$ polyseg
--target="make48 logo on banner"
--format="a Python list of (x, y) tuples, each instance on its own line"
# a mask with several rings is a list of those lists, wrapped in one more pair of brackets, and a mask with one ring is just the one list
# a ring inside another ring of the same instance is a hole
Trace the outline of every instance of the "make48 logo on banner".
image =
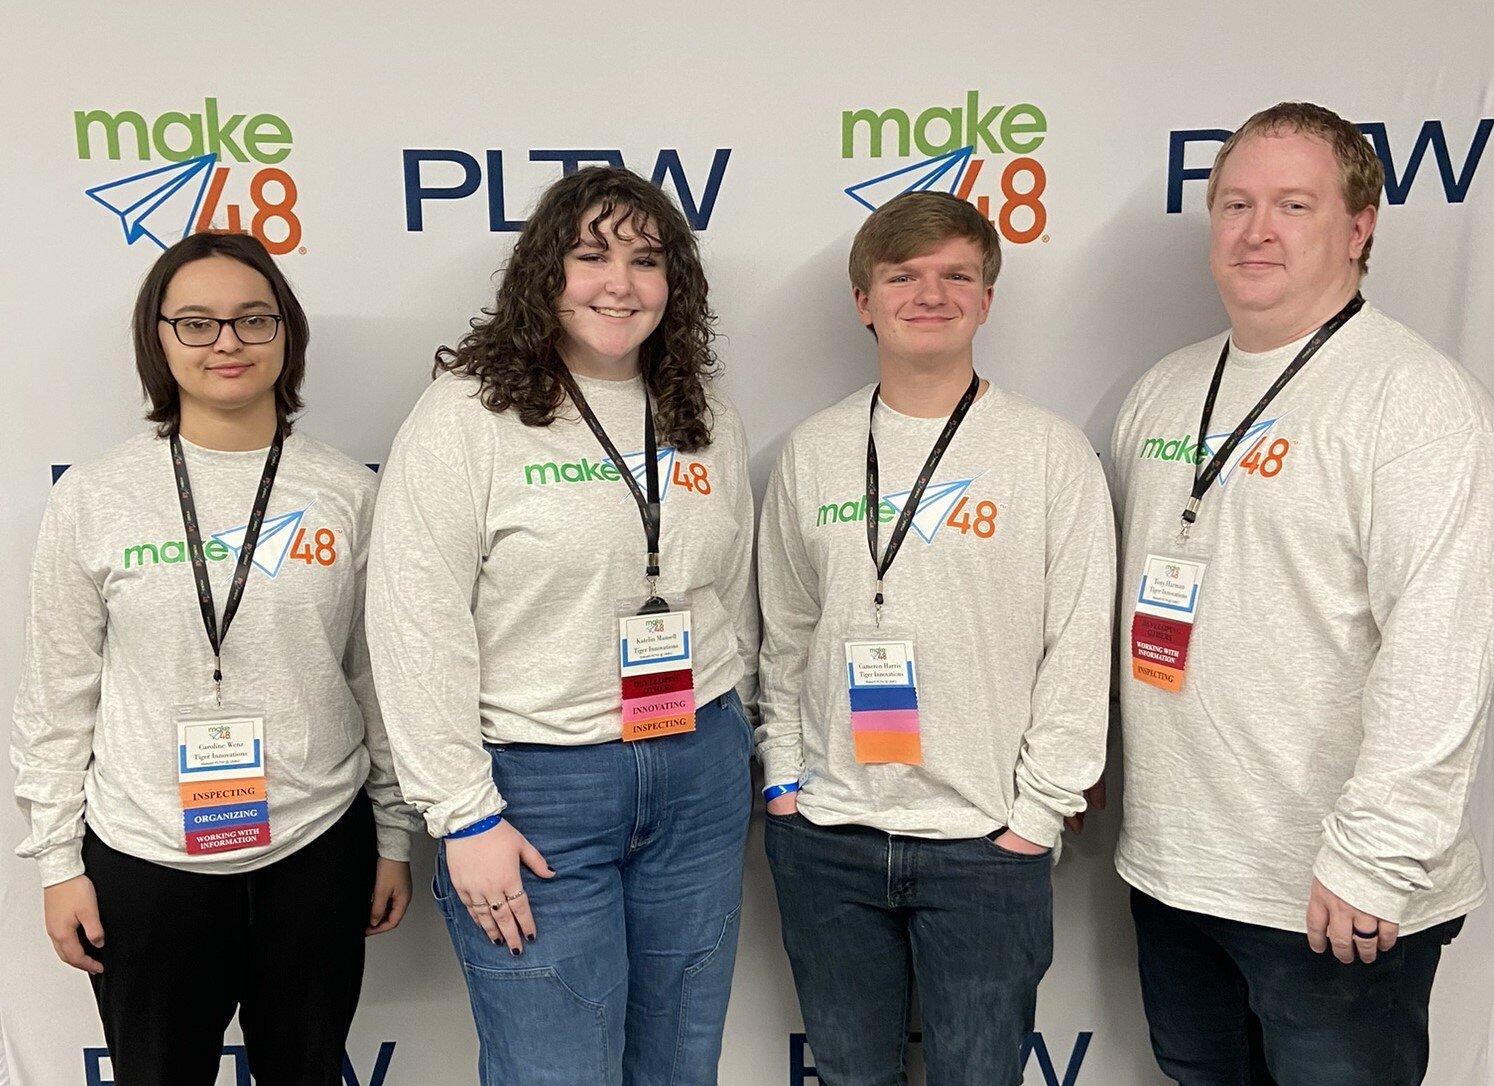
[(85, 190), (87, 196), (116, 216), (129, 246), (144, 238), (163, 249), (190, 233), (214, 230), (252, 234), (275, 256), (302, 251), (303, 227), (295, 208), (299, 194), (291, 173), (282, 165), (293, 152), (293, 137), (287, 121), (272, 113), (223, 113), (216, 98), (207, 97), (200, 112), (167, 111), (150, 120), (137, 110), (80, 109), (73, 114), (78, 159), (88, 161), (100, 156), (116, 162), (130, 156), (146, 168), (106, 179)]
[(1048, 136), (1048, 117), (1034, 103), (1006, 98), (983, 100), (981, 90), (968, 90), (964, 96), (918, 109), (864, 107), (844, 110), (841, 115), (841, 158), (877, 161), (876, 174), (844, 188), (845, 194), (870, 212), (905, 192), (942, 191), (972, 203), (998, 230), (1004, 242), (1019, 245), (1048, 241), (1048, 211), (1044, 198), (1048, 183), (1047, 171), (1036, 155)]

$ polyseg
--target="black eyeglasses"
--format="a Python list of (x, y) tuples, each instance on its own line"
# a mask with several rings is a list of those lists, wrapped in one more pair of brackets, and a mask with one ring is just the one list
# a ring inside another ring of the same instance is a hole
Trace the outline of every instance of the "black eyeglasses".
[(224, 325), (232, 326), (237, 340), (246, 345), (261, 345), (271, 342), (276, 338), (283, 316), (276, 314), (250, 314), (234, 318), (224, 319), (196, 315), (169, 319), (160, 314), (159, 320), (172, 326), (174, 333), (181, 344), (193, 347), (212, 346), (218, 342)]

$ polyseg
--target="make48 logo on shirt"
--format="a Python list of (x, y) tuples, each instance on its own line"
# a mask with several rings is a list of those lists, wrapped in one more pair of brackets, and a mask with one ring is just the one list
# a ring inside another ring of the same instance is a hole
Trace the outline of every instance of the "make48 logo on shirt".
[[(325, 526), (312, 528), (302, 524), (309, 507), (264, 519), (252, 559), (252, 566), (272, 579), (277, 577), (286, 561), (300, 562), (311, 568), (333, 567), (339, 555), (339, 530)], [(190, 555), (184, 538), (155, 543), (145, 542), (124, 546), (123, 565), (124, 569), (187, 563)], [(236, 561), (247, 534), (247, 524), (211, 534), (203, 545), (203, 556), (210, 562)]]
[[(1237, 468), (1252, 476), (1271, 479), (1281, 474), (1292, 447), (1290, 439), (1283, 437), (1271, 439), (1271, 431), (1280, 420), (1279, 417), (1256, 422), (1246, 433), (1219, 474), (1217, 482), (1222, 488)], [(1137, 455), (1138, 459), (1182, 463), (1190, 466), (1206, 464), (1231, 435), (1227, 432), (1208, 436), (1196, 444), (1191, 434), (1178, 438), (1155, 436), (1142, 439)]]
[[(972, 537), (977, 540), (989, 540), (996, 535), (1001, 508), (994, 500), (971, 497), (967, 492), (976, 479), (962, 479), (931, 484), (922, 495), (912, 519), (911, 528), (926, 544), (932, 544), (941, 530), (947, 528), (963, 537)], [(865, 495), (842, 502), (829, 502), (818, 507), (815, 516), (815, 527), (849, 523), (864, 524), (867, 518)], [(910, 489), (882, 497), (877, 512), (879, 524), (889, 524), (899, 516), (911, 494)]]
[[(523, 465), (522, 472), (524, 486), (539, 486), (596, 482), (615, 483), (621, 480), (621, 474), (609, 457), (592, 458), (584, 457), (576, 461), (542, 461)], [(708, 465), (679, 455), (675, 449), (665, 446), (657, 451), (662, 500), (667, 497), (671, 487), (677, 486), (694, 494), (708, 496), (713, 491)], [(645, 483), (646, 454), (640, 451), (622, 455), (625, 466), (640, 484)]]

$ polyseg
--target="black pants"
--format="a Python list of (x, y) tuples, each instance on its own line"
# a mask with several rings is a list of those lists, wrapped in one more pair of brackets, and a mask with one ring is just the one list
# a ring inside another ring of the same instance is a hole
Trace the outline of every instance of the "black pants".
[(1461, 917), (1400, 938), (1391, 952), (1381, 952), (1374, 963), (1341, 964), (1330, 952), (1313, 954), (1305, 935), (1177, 909), (1132, 889), (1131, 904), (1136, 927), (1142, 992), (1154, 1052), (1163, 1071), (1182, 1086), (1416, 1086), (1423, 1081), (1429, 1059), (1428, 1010), (1431, 989), (1442, 950), (1462, 929)]
[(217, 1078), (225, 1031), (238, 1008), (250, 1069), (259, 1086), (340, 1086), (344, 1045), (359, 997), (364, 961), (364, 942), (376, 865), (376, 849), (371, 804), (361, 791), (346, 813), (316, 840), (267, 867), (244, 874), (222, 875), (183, 872), (119, 853), (88, 831), (83, 848), (84, 865), (98, 896), (106, 946), (90, 951), (106, 968), (92, 979), (117, 1086), (210, 1086)]

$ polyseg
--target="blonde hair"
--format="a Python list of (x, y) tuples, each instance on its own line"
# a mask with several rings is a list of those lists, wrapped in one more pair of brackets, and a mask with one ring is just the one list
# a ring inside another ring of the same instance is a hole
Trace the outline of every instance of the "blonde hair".
[(903, 193), (884, 204), (872, 213), (857, 232), (850, 251), (849, 272), (852, 285), (862, 292), (868, 292), (873, 269), (877, 264), (901, 262), (922, 254), (943, 242), (955, 238), (970, 240), (983, 249), (982, 271), (983, 285), (988, 288), (994, 284), (1001, 266), (999, 236), (994, 226), (970, 203), (948, 193), (923, 191)]
[[(1208, 182), (1206, 204), (1212, 210), (1221, 169), (1228, 157), (1239, 144), (1252, 136), (1294, 133), (1321, 139), (1333, 153), (1339, 167), (1341, 189), (1345, 205), (1352, 216), (1367, 208), (1378, 209), (1384, 185), (1384, 171), (1382, 163), (1358, 128), (1327, 108), (1312, 103), (1282, 102), (1254, 114), (1223, 144), (1216, 156)], [(1372, 237), (1366, 240), (1359, 257), (1360, 273), (1367, 274)]]

